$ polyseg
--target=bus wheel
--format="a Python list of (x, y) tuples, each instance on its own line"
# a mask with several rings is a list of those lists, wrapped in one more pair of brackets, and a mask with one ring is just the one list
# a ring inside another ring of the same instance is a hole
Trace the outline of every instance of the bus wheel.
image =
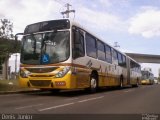
[(120, 89), (124, 88), (123, 87), (123, 77), (121, 75), (120, 80)]
[(97, 77), (95, 76), (91, 76), (90, 81), (90, 87), (86, 89), (87, 91), (87, 92), (91, 93), (95, 93), (97, 89)]
[(139, 82), (137, 80), (136, 87), (140, 86), (139, 85)]
[(139, 85), (138, 79), (135, 85), (132, 86), (134, 87), (138, 87)]

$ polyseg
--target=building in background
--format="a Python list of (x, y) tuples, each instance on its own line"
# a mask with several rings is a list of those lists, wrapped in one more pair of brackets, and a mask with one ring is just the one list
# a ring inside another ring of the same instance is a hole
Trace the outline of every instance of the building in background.
[(2, 66), (0, 66), (0, 80), (16, 79), (16, 75), (17, 75), (19, 71), (20, 59), (20, 54), (18, 53), (14, 53), (16, 54), (11, 55), (9, 59), (9, 60), (2, 64)]

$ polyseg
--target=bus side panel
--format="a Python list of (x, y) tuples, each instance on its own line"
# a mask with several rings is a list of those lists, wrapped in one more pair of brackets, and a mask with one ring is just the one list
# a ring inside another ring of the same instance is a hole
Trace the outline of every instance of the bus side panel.
[(75, 72), (76, 80), (76, 88), (85, 88), (89, 87), (90, 74), (90, 70), (86, 69), (87, 68), (76, 67), (76, 74)]
[(87, 58), (85, 57), (81, 57), (79, 58), (78, 58), (74, 60), (73, 61), (73, 69), (72, 73), (75, 75), (76, 81), (76, 88), (88, 88), (90, 85), (90, 78), (91, 70), (86, 66), (87, 62)]

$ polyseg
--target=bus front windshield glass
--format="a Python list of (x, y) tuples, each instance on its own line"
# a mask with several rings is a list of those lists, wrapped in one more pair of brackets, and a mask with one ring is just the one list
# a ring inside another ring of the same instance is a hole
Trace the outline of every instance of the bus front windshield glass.
[(70, 54), (69, 45), (70, 47), (69, 42), (69, 31), (57, 31), (55, 32), (49, 32), (34, 34), (28, 35), (23, 37), (22, 43), (21, 58), (21, 63), (26, 64), (51, 64), (65, 61), (66, 60), (69, 58), (69, 52)]

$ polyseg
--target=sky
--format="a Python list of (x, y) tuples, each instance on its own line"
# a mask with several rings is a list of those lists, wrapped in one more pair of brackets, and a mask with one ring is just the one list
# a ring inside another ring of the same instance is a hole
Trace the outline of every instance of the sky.
[[(126, 52), (134, 53), (151, 54), (155, 54), (160, 55), (160, 46), (159, 48), (160, 42), (160, 0), (0, 0), (0, 18), (6, 18), (12, 21), (14, 26), (13, 30), (14, 34), (19, 32), (23, 32), (26, 25), (37, 22), (56, 19), (63, 18), (63, 16), (59, 13), (66, 9), (65, 4), (69, 3), (73, 6), (69, 7), (76, 10), (75, 15), (70, 13), (70, 19), (77, 21), (83, 26), (89, 30), (104, 41), (114, 46), (114, 42), (118, 42), (121, 51)], [(142, 63), (142, 68), (151, 67), (154, 74), (158, 77), (158, 69), (160, 68), (160, 64), (146, 64)], [(14, 71), (14, 63), (15, 58), (13, 55), (10, 60), (10, 64), (12, 66), (12, 71)]]

